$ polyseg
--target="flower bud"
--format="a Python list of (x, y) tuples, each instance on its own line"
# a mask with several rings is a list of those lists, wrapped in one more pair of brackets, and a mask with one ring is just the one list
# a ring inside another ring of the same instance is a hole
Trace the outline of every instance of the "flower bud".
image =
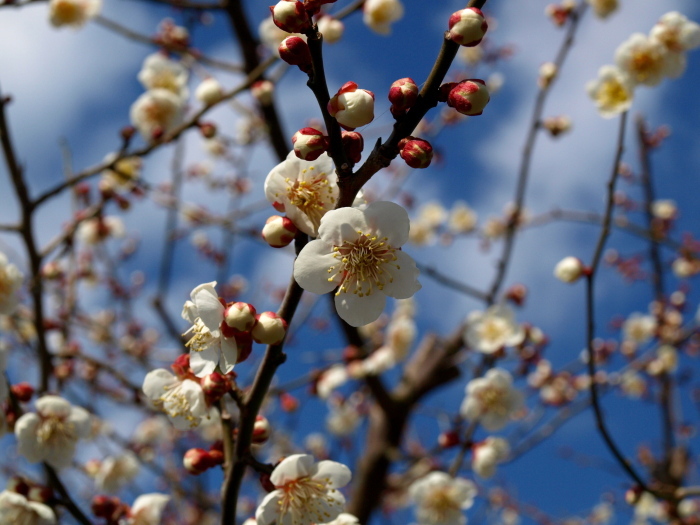
[(271, 247), (280, 248), (287, 246), (293, 241), (297, 232), (297, 228), (289, 218), (275, 215), (268, 218), (262, 231), (262, 235), (264, 239)]
[(281, 0), (274, 6), (269, 6), (275, 25), (284, 31), (291, 33), (302, 33), (311, 28), (310, 19), (302, 3), (295, 0)]
[(273, 345), (280, 343), (285, 338), (288, 323), (274, 312), (264, 312), (256, 316), (258, 322), (253, 328), (251, 333), (254, 340), (258, 343)]
[(327, 108), (331, 116), (335, 117), (341, 127), (349, 131), (353, 131), (356, 128), (370, 123), (374, 118), (374, 94), (370, 91), (358, 88), (357, 84), (351, 81), (344, 84), (336, 94), (328, 103)]
[(581, 260), (573, 256), (569, 256), (561, 260), (555, 267), (554, 272), (554, 276), (561, 281), (567, 283), (575, 283), (585, 272), (585, 268)]
[(256, 100), (262, 104), (268, 104), (272, 101), (272, 97), (274, 90), (274, 85), (271, 81), (267, 80), (262, 80), (254, 82), (251, 86), (251, 94)]
[(490, 100), (489, 93), (483, 80), (477, 79), (469, 79), (458, 83), (449, 93), (447, 100), (448, 106), (455, 108), (459, 113), (470, 116), (482, 115), (483, 110)]
[(310, 51), (307, 43), (299, 37), (292, 36), (284, 39), (280, 44), (278, 50), (281, 59), (289, 64), (298, 66), (301, 71), (308, 73), (312, 71), (312, 61)]
[(562, 134), (565, 133), (571, 129), (571, 120), (568, 116), (562, 115), (561, 116), (551, 117), (546, 118), (542, 123), (542, 127), (553, 137), (557, 137)]
[(459, 444), (460, 442), (459, 434), (455, 431), (449, 431), (443, 432), (438, 436), (438, 443), (440, 447), (445, 448), (450, 448), (455, 446)]
[(201, 82), (195, 91), (195, 96), (199, 101), (208, 106), (216, 103), (220, 101), (224, 94), (224, 90), (220, 83), (214, 77), (209, 77)]
[(425, 140), (412, 137), (406, 137), (399, 142), (398, 146), (400, 150), (400, 156), (410, 167), (419, 169), (426, 168), (430, 165), (433, 155), (433, 147)]
[(293, 412), (297, 410), (299, 406), (299, 400), (295, 397), (290, 394), (285, 392), (285, 393), (280, 394), (279, 398), (281, 409), (285, 412)]
[(202, 135), (205, 139), (210, 139), (214, 138), (217, 134), (217, 128), (215, 124), (211, 122), (202, 122), (198, 124), (198, 126), (200, 131)]
[(190, 358), (189, 353), (179, 355), (171, 366), (171, 368), (176, 375), (181, 379), (188, 378), (191, 374), (190, 362)]
[(343, 22), (327, 15), (318, 19), (317, 23), (318, 31), (322, 33), (324, 41), (329, 44), (335, 43), (341, 39), (344, 31), (344, 26)]
[(199, 475), (215, 465), (214, 461), (211, 457), (209, 452), (200, 448), (192, 448), (185, 453), (183, 459), (183, 464), (185, 468), (190, 474)]
[(38, 503), (48, 504), (53, 501), (54, 497), (53, 491), (50, 487), (39, 485), (35, 485), (30, 487), (27, 495), (27, 499), (31, 501), (40, 502)]
[(252, 437), (252, 442), (255, 444), (262, 444), (266, 442), (269, 438), (270, 434), (270, 425), (268, 419), (261, 415), (258, 415), (255, 422)]
[(205, 376), (200, 380), (200, 384), (209, 404), (213, 404), (220, 400), (230, 389), (231, 385), (227, 377), (217, 372), (214, 372)]
[(513, 285), (507, 290), (506, 295), (506, 299), (512, 302), (518, 306), (522, 306), (527, 296), (528, 291), (526, 286), (522, 284), (518, 283)]
[(403, 78), (394, 82), (391, 86), (388, 96), (389, 100), (392, 104), (391, 109), (392, 114), (396, 117), (402, 114), (414, 105), (418, 97), (419, 89), (416, 83), (410, 78)]
[(296, 132), (292, 138), (293, 147), (295, 155), (302, 160), (311, 161), (315, 160), (328, 149), (328, 138), (324, 136), (322, 132), (312, 127), (305, 127)]
[(110, 522), (114, 522), (127, 512), (127, 507), (117, 498), (104, 495), (97, 495), (92, 499), (91, 508), (94, 515), (99, 518), (103, 518)]
[(6, 490), (20, 494), (26, 497), (28, 494), (31, 487), (29, 485), (25, 479), (19, 476), (12, 476), (8, 481), (6, 485)]
[(541, 89), (547, 88), (553, 81), (556, 77), (558, 72), (557, 65), (551, 62), (546, 62), (540, 66), (539, 70), (538, 85)]
[(26, 382), (22, 382), (11, 386), (11, 391), (13, 396), (20, 402), (25, 403), (30, 401), (35, 391), (31, 384)]
[(256, 309), (250, 304), (242, 302), (236, 302), (228, 305), (224, 313), (224, 317), (225, 323), (239, 333), (251, 331), (256, 322)]
[(482, 12), (477, 8), (473, 7), (469, 7), (456, 12), (452, 14), (449, 20), (449, 38), (457, 44), (468, 47), (472, 47), (479, 44), (483, 38), (488, 28), (488, 25)]
[(348, 159), (355, 164), (360, 162), (362, 153), (364, 146), (364, 139), (360, 133), (352, 131), (341, 131), (341, 137), (343, 148)]

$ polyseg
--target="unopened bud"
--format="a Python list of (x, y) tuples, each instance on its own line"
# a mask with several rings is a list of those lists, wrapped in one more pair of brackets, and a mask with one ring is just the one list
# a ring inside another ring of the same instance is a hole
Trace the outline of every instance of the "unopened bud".
[(214, 462), (213, 462), (209, 452), (200, 448), (192, 448), (185, 453), (183, 459), (183, 464), (186, 470), (191, 474), (198, 475), (204, 472), (213, 466), (214, 466)]
[(215, 124), (210, 122), (202, 122), (198, 126), (203, 137), (207, 139), (210, 139), (215, 137), (217, 133), (217, 128)]
[(551, 62), (546, 62), (540, 66), (539, 73), (538, 84), (541, 89), (547, 88), (553, 81), (556, 77), (558, 72), (557, 65)]
[(291, 36), (283, 40), (280, 44), (278, 50), (281, 59), (289, 64), (298, 66), (301, 71), (308, 73), (312, 71), (312, 61), (310, 51), (307, 43), (299, 37)]
[(22, 382), (11, 386), (11, 391), (13, 396), (20, 402), (26, 403), (30, 401), (35, 391), (31, 384), (26, 382)]
[(271, 247), (278, 248), (284, 247), (290, 244), (294, 239), (297, 232), (297, 228), (289, 218), (275, 215), (268, 218), (262, 231), (262, 235), (264, 239)]
[(392, 114), (396, 117), (400, 115), (413, 106), (417, 99), (419, 91), (417, 84), (410, 78), (403, 78), (392, 83), (388, 96), (389, 100), (392, 104), (391, 109)]
[(252, 337), (250, 333), (246, 332), (247, 333), (236, 334), (235, 337), (238, 349), (238, 356), (237, 363), (243, 362), (249, 357), (252, 351)]
[(220, 400), (230, 389), (231, 385), (227, 377), (217, 372), (214, 372), (205, 376), (200, 380), (200, 384), (209, 404), (213, 404)]
[(284, 31), (291, 33), (302, 33), (311, 28), (311, 23), (308, 15), (302, 3), (295, 0), (282, 0), (274, 6), (269, 6), (275, 25)]
[(30, 487), (26, 480), (21, 477), (17, 476), (12, 476), (8, 481), (5, 488), (9, 491), (18, 493), (26, 497), (29, 493)]
[(336, 94), (328, 102), (327, 109), (331, 116), (335, 117), (341, 127), (349, 131), (370, 123), (374, 118), (374, 94), (370, 91), (358, 88), (356, 83), (351, 81), (344, 84)]
[(117, 498), (104, 495), (98, 495), (92, 498), (91, 508), (94, 515), (99, 518), (104, 518), (109, 522), (113, 522), (120, 517), (121, 514), (126, 512), (126, 509), (123, 503)]
[(209, 77), (201, 82), (195, 91), (195, 96), (199, 101), (208, 106), (217, 103), (223, 98), (224, 90), (220, 83), (214, 77)]
[(328, 138), (324, 136), (322, 132), (312, 127), (306, 127), (297, 131), (292, 138), (292, 142), (295, 155), (302, 160), (311, 161), (315, 160), (328, 149)]
[(567, 132), (571, 129), (571, 120), (568, 116), (562, 115), (563, 116), (550, 117), (545, 119), (542, 123), (542, 127), (549, 132), (552, 137), (556, 137)]
[(364, 139), (360, 133), (352, 131), (342, 131), (341, 134), (342, 145), (348, 160), (355, 164), (360, 162), (362, 153), (364, 146)]
[(555, 267), (554, 272), (554, 276), (561, 281), (567, 283), (575, 283), (585, 272), (585, 266), (581, 260), (573, 256), (569, 256), (561, 260)]
[(440, 447), (445, 448), (450, 448), (455, 446), (459, 444), (460, 440), (458, 433), (454, 431), (446, 431), (448, 432), (443, 432), (439, 435), (438, 439), (438, 443)]
[(262, 80), (254, 82), (251, 86), (251, 94), (256, 100), (262, 104), (268, 104), (272, 101), (272, 97), (274, 90), (274, 85), (271, 81), (267, 80)]
[(526, 286), (518, 283), (513, 285), (507, 290), (506, 294), (506, 298), (518, 306), (522, 306), (527, 296), (528, 291)]
[(472, 47), (478, 45), (483, 38), (488, 28), (487, 22), (482, 12), (477, 8), (473, 7), (469, 7), (456, 12), (452, 14), (449, 20), (449, 38), (456, 43), (468, 47)]
[(325, 15), (318, 19), (317, 23), (318, 31), (322, 33), (324, 41), (329, 44), (335, 43), (341, 39), (344, 32), (344, 25), (342, 21), (327, 15)]
[(211, 448), (209, 452), (209, 459), (210, 457), (211, 466), (223, 465), (225, 458), (224, 453), (220, 450), (215, 448)]
[(448, 106), (455, 108), (459, 113), (470, 116), (482, 115), (483, 110), (490, 100), (490, 96), (483, 80), (477, 79), (469, 79), (458, 83), (449, 93), (447, 100)]
[(225, 324), (232, 328), (238, 333), (251, 331), (256, 322), (256, 310), (253, 305), (242, 302), (236, 302), (227, 306), (224, 315)]
[(299, 406), (299, 402), (297, 398), (296, 398), (290, 394), (285, 392), (285, 393), (280, 394), (279, 398), (281, 409), (286, 412), (293, 412), (297, 410)]
[(400, 150), (400, 156), (410, 167), (419, 169), (426, 168), (430, 165), (433, 155), (433, 148), (428, 142), (422, 139), (411, 137), (407, 137), (398, 142), (398, 146)]
[(266, 442), (269, 438), (270, 434), (270, 425), (268, 419), (261, 415), (258, 415), (255, 422), (252, 437), (252, 442), (255, 444), (262, 444)]
[(280, 343), (285, 338), (288, 323), (274, 312), (264, 312), (256, 316), (258, 321), (251, 333), (254, 340), (258, 343), (273, 345)]

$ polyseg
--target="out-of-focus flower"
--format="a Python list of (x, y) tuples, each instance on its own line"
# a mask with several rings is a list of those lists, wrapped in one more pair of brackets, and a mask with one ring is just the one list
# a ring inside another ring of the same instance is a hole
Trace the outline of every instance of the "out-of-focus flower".
[(322, 218), (328, 211), (333, 209), (339, 194), (337, 183), (337, 176), (333, 167), (333, 162), (327, 154), (322, 154), (314, 161), (305, 161), (298, 158), (293, 151), (288, 154), (287, 159), (271, 170), (265, 181), (265, 194), (268, 200), (278, 211), (286, 213), (288, 218), (303, 232), (313, 236), (318, 235), (318, 228)]
[(618, 48), (615, 53), (615, 59), (617, 66), (631, 78), (633, 82), (650, 86), (654, 86), (660, 83), (662, 79), (670, 73), (670, 63), (666, 47), (658, 41), (649, 38), (641, 33), (634, 33), (624, 42)]
[(448, 227), (450, 231), (456, 234), (463, 233), (468, 233), (474, 230), (476, 226), (478, 218), (476, 212), (463, 201), (456, 201), (450, 211), (448, 222)]
[(575, 283), (584, 273), (585, 268), (581, 260), (572, 256), (568, 256), (558, 262), (554, 269), (554, 276), (561, 281), (565, 283)]
[(386, 296), (402, 299), (413, 296), (421, 287), (417, 279), (418, 271), (412, 258), (399, 248), (408, 240), (410, 224), (407, 212), (400, 206), (391, 202), (380, 201), (369, 204), (365, 210), (345, 208), (330, 211), (322, 218), (318, 233), (319, 238), (307, 244), (296, 259), (294, 267), (294, 277), (301, 287), (308, 291), (321, 294), (329, 292), (338, 287), (335, 299), (336, 308), (340, 317), (353, 326), (365, 325), (377, 319), (383, 311)]
[(195, 98), (205, 105), (212, 105), (220, 101), (224, 94), (224, 87), (213, 77), (208, 77), (199, 84), (195, 91)]
[(285, 524), (306, 525), (325, 523), (338, 517), (345, 503), (345, 498), (337, 489), (346, 485), (351, 480), (351, 472), (345, 465), (327, 460), (316, 463), (311, 455), (297, 454), (286, 457), (278, 464), (270, 476), (270, 483), (276, 488), (263, 499), (256, 512), (257, 525)]
[(322, 372), (316, 383), (316, 392), (319, 397), (326, 400), (334, 390), (347, 382), (349, 377), (346, 367), (341, 364), (337, 364)]
[(142, 94), (132, 105), (130, 111), (130, 119), (133, 126), (137, 128), (145, 140), (150, 141), (171, 130), (180, 123), (182, 117), (183, 101), (181, 97), (166, 89), (153, 89)]
[(180, 63), (169, 58), (162, 53), (158, 52), (148, 56), (144, 61), (142, 68), (138, 74), (138, 79), (147, 90), (164, 89), (176, 95), (182, 99), (186, 99), (188, 96), (187, 84), (189, 75), (188, 70)]
[(337, 437), (344, 437), (353, 433), (359, 425), (361, 421), (361, 417), (357, 405), (350, 400), (343, 402), (335, 402), (332, 399), (329, 405), (329, 413), (326, 419), (326, 428), (328, 432)]
[(63, 398), (47, 394), (36, 401), (36, 413), (26, 413), (19, 418), (15, 425), (15, 433), (18, 443), (18, 452), (33, 463), (43, 461), (58, 469), (70, 466), (74, 456), (78, 440), (89, 437), (90, 431), (90, 417), (88, 412), (82, 408), (73, 406)]
[(370, 91), (363, 89), (359, 89), (356, 83), (351, 81), (344, 84), (328, 103), (327, 108), (330, 115), (334, 117), (343, 128), (349, 131), (368, 124), (374, 119), (374, 94)]
[[(288, 32), (284, 31), (276, 26), (272, 17), (268, 17), (261, 22), (258, 29), (258, 33), (261, 41), (271, 52), (279, 57), (279, 53), (278, 49), (281, 42), (290, 35)], [(304, 38), (302, 35), (295, 35)]]
[(542, 126), (553, 137), (557, 137), (567, 132), (571, 129), (572, 125), (571, 119), (565, 115), (559, 115), (561, 116), (549, 117), (544, 119)]
[(116, 216), (103, 216), (85, 220), (79, 224), (75, 235), (80, 241), (91, 245), (96, 245), (110, 238), (120, 238), (125, 236), (125, 228), (121, 219)]
[(364, 23), (371, 29), (376, 32), (383, 35), (387, 35), (391, 33), (391, 24), (402, 18), (404, 13), (404, 7), (400, 0), (368, 0), (364, 3), (363, 10), (364, 14), (363, 19)]
[[(136, 181), (140, 178), (143, 162), (140, 157), (125, 157), (116, 161), (113, 168), (103, 171), (100, 183), (100, 189), (104, 191), (109, 190), (115, 191), (121, 189), (129, 191), (134, 188)], [(104, 159), (104, 163), (110, 163), (118, 156), (114, 153), (110, 153)]]
[(331, 44), (338, 42), (341, 39), (344, 32), (344, 26), (343, 22), (330, 16), (326, 15), (318, 19), (317, 24), (318, 29), (323, 35), (324, 42)]
[(654, 336), (657, 328), (657, 321), (653, 316), (636, 312), (631, 314), (623, 324), (622, 329), (623, 335), (625, 340), (640, 344), (642, 344), (646, 342)]
[(15, 312), (19, 303), (18, 292), (21, 286), (23, 278), (23, 274), (15, 265), (10, 263), (4, 253), (0, 252), (0, 314), (10, 315)]
[(11, 525), (52, 525), (56, 524), (56, 516), (50, 507), (38, 502), (28, 500), (24, 495), (7, 490), (0, 492), (0, 523)]
[(323, 525), (360, 525), (358, 518), (351, 514), (347, 513), (341, 513), (335, 520)]
[(90, 19), (98, 15), (102, 6), (102, 0), (51, 0), (49, 4), (49, 15), (51, 24), (56, 27), (67, 26), (71, 26), (76, 29), (81, 27)]
[(599, 71), (598, 79), (589, 82), (586, 87), (588, 93), (595, 103), (601, 116), (607, 118), (611, 118), (629, 109), (632, 105), (634, 93), (634, 84), (629, 76), (619, 68), (607, 65), (602, 67)]
[(658, 219), (667, 221), (676, 219), (678, 214), (678, 209), (675, 201), (668, 199), (660, 199), (652, 202), (651, 207), (651, 211), (653, 216)]
[(125, 521), (125, 525), (160, 525), (163, 512), (167, 504), (171, 498), (169, 495), (157, 493), (150, 493), (139, 496), (134, 502)]
[(475, 444), (472, 450), (472, 468), (476, 474), (483, 478), (491, 478), (495, 473), (497, 464), (505, 460), (510, 452), (510, 447), (507, 441), (503, 438), (490, 436), (485, 441)]
[(667, 60), (668, 62), (668, 76), (672, 78), (677, 78), (683, 73), (686, 67), (686, 59), (685, 52), (700, 46), (700, 25), (690, 20), (679, 12), (674, 11), (665, 14), (660, 19), (653, 27), (650, 33), (650, 38), (654, 41), (659, 42), (668, 52)]
[(480, 311), (474, 311), (467, 316), (464, 340), (469, 347), (487, 354), (493, 353), (506, 346), (514, 346), (523, 342), (525, 335), (525, 331), (515, 320), (513, 310), (508, 305), (496, 305), (489, 308), (484, 312)]
[(607, 18), (611, 14), (618, 9), (619, 5), (618, 0), (586, 0), (590, 5), (596, 15), (600, 18)]
[(128, 451), (120, 456), (111, 456), (102, 461), (95, 475), (95, 482), (98, 489), (108, 493), (113, 493), (118, 491), (127, 484), (131, 482), (138, 474), (140, 469), (140, 464), (133, 452)]
[(471, 481), (461, 478), (454, 478), (444, 472), (432, 472), (415, 481), (409, 488), (409, 496), (416, 505), (416, 514), (419, 525), (464, 525), (467, 521), (463, 511), (471, 507), (477, 492), (476, 486)]
[(506, 425), (514, 413), (521, 409), (524, 403), (522, 394), (512, 385), (512, 377), (508, 371), (499, 368), (495, 368), (488, 371), (484, 377), (472, 379), (466, 387), (466, 397), (461, 406), (460, 412), (463, 417), (471, 421), (478, 420), (483, 427), (490, 431), (497, 431)]

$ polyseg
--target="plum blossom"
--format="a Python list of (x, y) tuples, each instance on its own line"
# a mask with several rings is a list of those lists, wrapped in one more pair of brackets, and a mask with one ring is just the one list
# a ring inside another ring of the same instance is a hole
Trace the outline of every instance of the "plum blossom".
[(44, 504), (29, 500), (21, 494), (7, 490), (0, 492), (0, 523), (6, 524), (29, 525), (54, 525), (56, 522), (56, 517), (51, 508)]
[(615, 60), (618, 67), (630, 76), (633, 82), (649, 86), (654, 86), (660, 83), (662, 79), (670, 73), (670, 63), (668, 59), (668, 52), (665, 46), (641, 33), (634, 33), (624, 42), (618, 48), (615, 53)]
[(477, 490), (473, 482), (462, 478), (454, 478), (444, 472), (435, 472), (430, 473), (414, 482), (409, 488), (409, 495), (416, 505), (417, 520), (420, 525), (464, 525), (467, 520), (462, 511), (472, 506)]
[(7, 258), (4, 253), (0, 252), (0, 314), (10, 315), (14, 313), (19, 303), (17, 293), (20, 289), (23, 278), (23, 273), (13, 264), (9, 263)]
[(361, 326), (375, 321), (383, 312), (387, 296), (403, 300), (412, 296), (422, 287), (417, 279), (418, 271), (412, 258), (399, 249), (408, 239), (410, 224), (406, 210), (394, 203), (383, 201), (371, 203), (365, 210), (345, 208), (330, 211), (322, 219), (318, 232), (319, 238), (308, 243), (299, 254), (294, 266), (294, 277), (301, 287), (310, 292), (322, 294), (338, 288), (334, 298), (339, 316), (352, 326)]
[(169, 495), (157, 493), (150, 493), (139, 496), (134, 502), (126, 518), (119, 521), (119, 525), (160, 525), (163, 512), (165, 507), (171, 498)]
[[(122, 189), (128, 191), (133, 189), (140, 176), (143, 163), (141, 158), (136, 156), (122, 158), (116, 161), (113, 168), (104, 170), (99, 184), (101, 191)], [(117, 158), (117, 154), (113, 152), (104, 157), (104, 163), (111, 163)]]
[(496, 305), (489, 308), (484, 312), (478, 311), (471, 312), (467, 318), (464, 338), (467, 345), (472, 348), (486, 354), (491, 354), (506, 346), (514, 346), (523, 342), (525, 335), (524, 329), (515, 321), (512, 309), (506, 305)]
[(657, 327), (657, 322), (654, 316), (638, 312), (636, 312), (631, 314), (623, 324), (622, 329), (624, 340), (640, 344), (645, 343), (655, 335)]
[(215, 291), (216, 281), (199, 285), (193, 289), (190, 296), (191, 300), (186, 302), (183, 308), (182, 317), (193, 325), (184, 335), (192, 334), (186, 345), (190, 350), (190, 366), (195, 376), (202, 377), (215, 371), (218, 363), (224, 373), (230, 372), (238, 360), (238, 350), (235, 338), (225, 336), (221, 327), (224, 320), (225, 308)]
[(351, 480), (351, 472), (345, 465), (327, 460), (316, 463), (311, 455), (295, 454), (287, 457), (278, 464), (270, 476), (270, 481), (276, 489), (268, 494), (258, 506), (255, 517), (258, 525), (310, 525), (314, 523), (327, 523), (337, 518), (343, 510), (345, 498), (337, 489), (346, 485)]
[(402, 18), (404, 13), (404, 7), (400, 0), (368, 0), (364, 3), (363, 10), (363, 22), (371, 29), (377, 33), (388, 36), (391, 32), (391, 24)]
[(619, 8), (619, 4), (618, 0), (586, 0), (590, 5), (594, 12), (598, 17), (603, 19), (607, 17)]
[(620, 69), (614, 66), (607, 65), (600, 68), (597, 80), (590, 81), (586, 86), (586, 90), (595, 103), (598, 110), (602, 117), (607, 118), (611, 118), (629, 109), (632, 105), (634, 92), (634, 84), (629, 75)]
[(690, 20), (685, 16), (677, 11), (665, 13), (653, 27), (650, 33), (651, 40), (658, 42), (668, 51), (667, 59), (668, 63), (668, 76), (672, 78), (678, 78), (684, 71), (686, 67), (686, 59), (685, 52), (700, 46), (700, 25)]
[(99, 14), (102, 4), (102, 0), (51, 0), (49, 4), (49, 12), (50, 22), (54, 27), (71, 26), (76, 29), (82, 27), (88, 20), (93, 18)]
[(360, 525), (358, 518), (351, 514), (347, 513), (341, 513), (335, 520), (323, 525)]
[(60, 397), (52, 395), (46, 395), (36, 401), (36, 413), (26, 413), (17, 420), (14, 428), (18, 444), (18, 452), (33, 463), (43, 461), (57, 469), (68, 467), (72, 462), (78, 440), (89, 437), (91, 427), (89, 414), (85, 409), (73, 406), (66, 400)]
[(167, 90), (185, 100), (188, 96), (187, 85), (189, 74), (186, 68), (180, 63), (169, 58), (162, 53), (158, 52), (146, 57), (137, 78), (147, 90), (162, 89)]
[(333, 209), (339, 194), (336, 175), (332, 161), (328, 155), (324, 153), (313, 161), (305, 161), (298, 158), (292, 150), (285, 160), (270, 171), (265, 182), (265, 196), (279, 212), (285, 212), (288, 218), (303, 232), (316, 237), (322, 217), (329, 211)]
[(478, 420), (488, 431), (497, 431), (506, 425), (513, 414), (519, 410), (524, 404), (522, 393), (513, 387), (511, 374), (503, 369), (495, 368), (488, 371), (484, 377), (472, 379), (466, 387), (466, 397), (461, 406), (460, 413), (464, 418), (471, 421)]
[(125, 234), (125, 229), (124, 224), (120, 218), (116, 216), (100, 216), (81, 222), (76, 231), (76, 238), (87, 244), (96, 245), (110, 238), (122, 238)]
[(167, 133), (181, 122), (183, 107), (183, 99), (171, 91), (161, 88), (150, 90), (140, 96), (132, 105), (130, 109), (130, 121), (142, 135), (145, 140), (151, 140), (160, 133)]
[(100, 491), (111, 493), (115, 493), (134, 479), (138, 475), (140, 468), (140, 464), (137, 458), (133, 452), (129, 451), (120, 456), (110, 456), (100, 463), (99, 467), (95, 475), (95, 484)]
[(507, 441), (503, 438), (490, 436), (484, 441), (475, 445), (473, 449), (472, 466), (473, 471), (479, 476), (483, 478), (489, 478), (493, 476), (495, 472), (497, 464), (505, 460), (510, 451), (510, 447)]

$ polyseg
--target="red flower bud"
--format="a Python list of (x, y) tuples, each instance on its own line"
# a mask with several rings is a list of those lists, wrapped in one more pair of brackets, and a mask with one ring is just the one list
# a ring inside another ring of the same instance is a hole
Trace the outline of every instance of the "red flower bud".
[(192, 448), (185, 453), (183, 459), (183, 464), (186, 470), (191, 474), (198, 475), (204, 472), (213, 466), (214, 466), (214, 462), (211, 457), (209, 452), (200, 448)]
[(469, 79), (461, 82), (450, 91), (448, 97), (447, 102), (448, 106), (455, 108), (459, 113), (470, 116), (481, 115), (483, 110), (490, 100), (490, 96), (483, 80), (477, 79)]
[(227, 377), (217, 372), (214, 372), (200, 379), (200, 384), (207, 400), (208, 404), (212, 405), (222, 398), (230, 389), (231, 385)]
[(269, 6), (275, 25), (284, 31), (291, 33), (302, 33), (311, 28), (311, 21), (302, 3), (295, 0), (282, 0), (274, 6)]
[(286, 335), (287, 325), (286, 321), (280, 317), (274, 312), (263, 312), (257, 316), (258, 323), (254, 327), (251, 333), (254, 340), (259, 343), (271, 345), (280, 343)]
[(364, 146), (364, 139), (360, 133), (352, 131), (342, 131), (341, 136), (342, 144), (346, 155), (351, 162), (355, 164), (360, 162), (362, 153)]
[(252, 438), (252, 442), (256, 444), (262, 444), (266, 442), (269, 438), (270, 434), (270, 425), (268, 419), (261, 415), (258, 415), (254, 424), (254, 428)]
[(262, 231), (262, 235), (264, 239), (271, 247), (280, 248), (287, 246), (293, 241), (298, 230), (294, 224), (289, 218), (275, 215), (268, 218)]
[(279, 54), (281, 59), (291, 65), (295, 65), (299, 67), (299, 69), (306, 73), (310, 73), (312, 69), (312, 61), (310, 51), (306, 42), (299, 37), (291, 36), (282, 41), (279, 46)]
[(421, 169), (426, 168), (430, 165), (433, 155), (433, 147), (425, 140), (412, 137), (408, 137), (401, 140), (398, 144), (401, 158), (411, 167)]
[(470, 47), (478, 45), (484, 36), (488, 28), (488, 25), (483, 14), (478, 8), (472, 7), (468, 7), (452, 14), (449, 20), (449, 36), (452, 41), (463, 46)]
[(30, 401), (34, 393), (34, 389), (31, 384), (26, 382), (22, 382), (11, 386), (11, 392), (19, 402), (25, 403)]
[(389, 100), (392, 104), (391, 109), (392, 114), (396, 116), (397, 113), (404, 112), (415, 104), (419, 93), (418, 85), (410, 78), (403, 78), (394, 82), (391, 86), (388, 96)]
[(305, 127), (296, 132), (292, 138), (292, 142), (295, 155), (302, 160), (311, 161), (315, 160), (328, 149), (328, 138), (324, 136), (322, 132), (312, 127)]

